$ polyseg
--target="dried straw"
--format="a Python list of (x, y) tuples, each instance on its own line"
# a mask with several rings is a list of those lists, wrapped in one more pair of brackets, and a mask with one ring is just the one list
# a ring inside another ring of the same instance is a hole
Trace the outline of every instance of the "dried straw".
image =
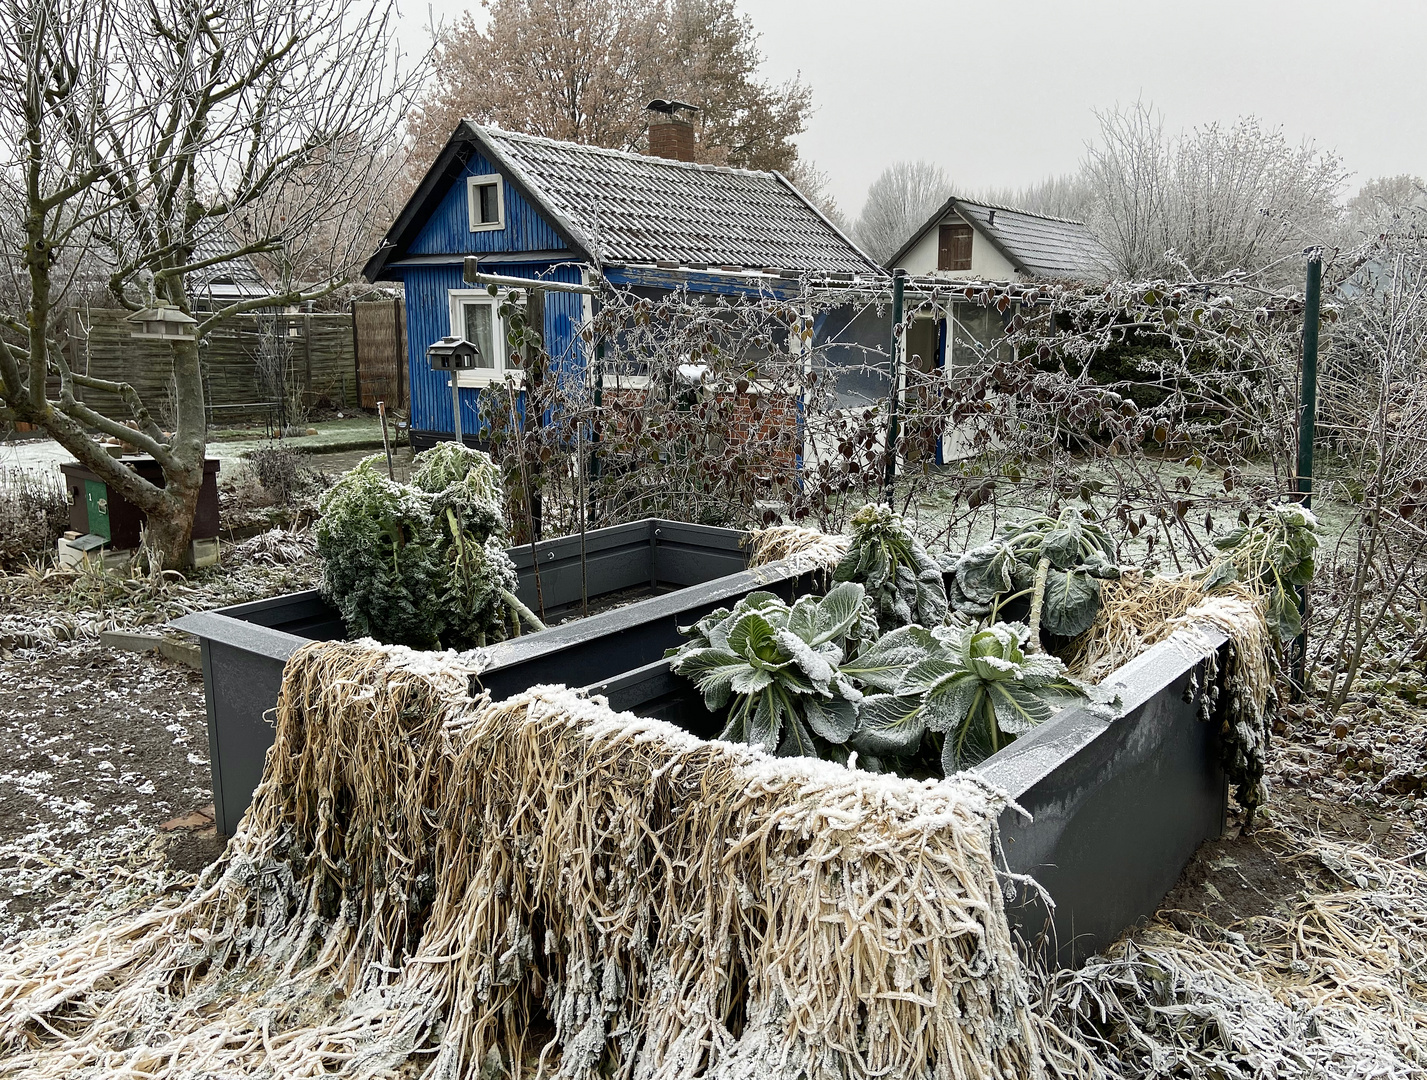
[(1427, 1075), (1427, 872), (1358, 847), (1311, 837), (1294, 857), (1314, 860), (1338, 879), (1329, 891), (1307, 893), (1281, 916), (1262, 916), (1229, 930), (1183, 912), (1168, 913), (1077, 970), (1057, 973), (1046, 985), (1041, 1006), (1057, 1021), (1095, 1047), (1114, 1076), (1313, 1078), (1378, 1078), (1400, 1080)]
[(815, 570), (831, 571), (849, 550), (851, 539), (848, 535), (828, 534), (794, 525), (780, 525), (753, 531), (748, 538), (750, 553), (748, 567), (753, 568), (784, 559), (790, 560), (799, 572)]
[(746, 747), (699, 741), (661, 722), (630, 717), (557, 687), (539, 687), (503, 703), (470, 702), (463, 691), (475, 662), (333, 642), (305, 647), (288, 664), (267, 771), (237, 837), (186, 899), (27, 950), (0, 965), (0, 1074), (40, 1078), (122, 1072), (165, 1078), (213, 1073), (465, 1075), (780, 1078), (1043, 1076), (1045, 1054), (1057, 1072), (1095, 1071), (1071, 1041), (1030, 1014), (992, 860), (999, 796), (965, 776), (934, 784), (880, 777), (809, 759), (778, 760)]
[[(1114, 671), (1150, 647), (1171, 639), (1194, 655), (1203, 657), (1210, 665), (1204, 676), (1205, 693), (1200, 696), (1203, 719), (1220, 725), (1220, 747), (1226, 772), (1235, 786), (1235, 797), (1248, 814), (1246, 826), (1251, 825), (1255, 809), (1268, 798), (1264, 778), (1267, 766), (1269, 735), (1278, 704), (1275, 688), (1275, 653), (1259, 595), (1236, 581), (1207, 593), (1192, 576), (1141, 578), (1137, 575), (1102, 583), (1102, 606), (1093, 625), (1072, 642), (1065, 661), (1072, 675), (1087, 682), (1101, 683)], [(1218, 653), (1201, 631), (1206, 626), (1218, 628), (1230, 639), (1224, 671), (1218, 671)]]

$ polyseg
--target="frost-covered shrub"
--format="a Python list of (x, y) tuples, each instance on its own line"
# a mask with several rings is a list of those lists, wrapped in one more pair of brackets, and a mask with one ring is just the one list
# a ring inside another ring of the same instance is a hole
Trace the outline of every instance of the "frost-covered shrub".
[(506, 533), (498, 471), (486, 454), (444, 442), (415, 458), (412, 484), (399, 484), (382, 475), (380, 454), (366, 459), (339, 480), (322, 499), (317, 546), (324, 559), (323, 595), (338, 608), (350, 635), (419, 648), (469, 648), (505, 638), (510, 627), (508, 596), (516, 586), (516, 571), (505, 551)]

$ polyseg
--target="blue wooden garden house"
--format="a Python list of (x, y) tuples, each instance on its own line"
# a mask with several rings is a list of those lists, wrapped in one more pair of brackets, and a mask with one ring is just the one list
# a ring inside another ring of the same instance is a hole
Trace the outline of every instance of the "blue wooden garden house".
[[(458, 373), (462, 433), (476, 432), (479, 392), (504, 379), (509, 359), (497, 312), (500, 298), (465, 279), (464, 260), (474, 255), (483, 274), (573, 284), (605, 283), (654, 293), (681, 288), (732, 295), (795, 295), (807, 274), (845, 282), (886, 274), (779, 173), (749, 171), (634, 154), (507, 132), (465, 121), (459, 126), (365, 268), (366, 279), (405, 283), (412, 443), (418, 450), (455, 433), (448, 373), (429, 369), (427, 347), (445, 336), (464, 337), (480, 347), (482, 367)], [(548, 291), (544, 306), (544, 338), (550, 355), (580, 366), (586, 362), (578, 333), (591, 314), (589, 294)]]

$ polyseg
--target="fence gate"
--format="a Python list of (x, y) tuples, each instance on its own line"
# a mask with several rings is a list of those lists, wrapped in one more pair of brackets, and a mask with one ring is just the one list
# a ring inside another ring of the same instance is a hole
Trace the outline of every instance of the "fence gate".
[(406, 409), (409, 402), (406, 367), (407, 355), (404, 302), (398, 300), (353, 302), (352, 308), (359, 400), (362, 409), (375, 409), (378, 401), (384, 400), (389, 408)]

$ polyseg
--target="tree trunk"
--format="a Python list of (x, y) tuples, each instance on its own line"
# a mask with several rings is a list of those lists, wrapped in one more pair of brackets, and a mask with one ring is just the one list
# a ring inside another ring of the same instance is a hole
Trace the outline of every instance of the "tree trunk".
[[(145, 546), (151, 558), (157, 562), (159, 569), (178, 570), (184, 568), (187, 564), (197, 500), (202, 478), (202, 469), (200, 464), (197, 486), (184, 483), (181, 489), (173, 478), (166, 476), (168, 483), (164, 490), (163, 501), (169, 505), (160, 513), (148, 513), (145, 529)], [(190, 478), (179, 478), (180, 484)]]

